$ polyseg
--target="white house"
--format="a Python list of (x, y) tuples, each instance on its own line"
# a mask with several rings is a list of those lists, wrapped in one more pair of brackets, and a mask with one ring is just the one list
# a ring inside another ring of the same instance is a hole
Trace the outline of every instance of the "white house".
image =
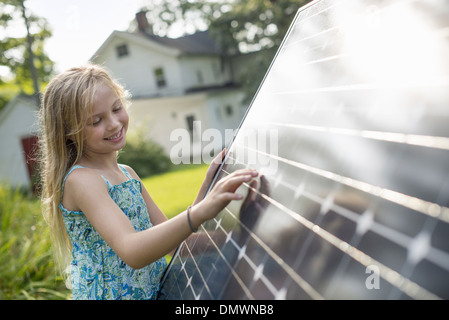
[(22, 95), (18, 95), (6, 105), (0, 114), (0, 183), (7, 183), (15, 187), (17, 186), (26, 187), (30, 186), (34, 162), (33, 152), (37, 142), (37, 129), (36, 116), (38, 109), (38, 103), (32, 96)]
[[(220, 131), (223, 137), (222, 146), (227, 144), (232, 136), (224, 134), (226, 129), (236, 129), (246, 111), (246, 107), (242, 102), (244, 94), (235, 81), (236, 77), (233, 60), (220, 52), (216, 44), (207, 31), (200, 32), (175, 39), (157, 36), (152, 33), (144, 12), (138, 12), (136, 16), (138, 27), (136, 32), (114, 31), (91, 58), (92, 62), (103, 65), (131, 92), (133, 98), (129, 113), (132, 128), (144, 129), (146, 136), (159, 143), (168, 153), (180, 140), (171, 141), (170, 136), (176, 129), (184, 129), (192, 136), (192, 154), (182, 154), (187, 158), (201, 150), (201, 133), (211, 127)], [(197, 133), (199, 127), (199, 123), (202, 131)]]

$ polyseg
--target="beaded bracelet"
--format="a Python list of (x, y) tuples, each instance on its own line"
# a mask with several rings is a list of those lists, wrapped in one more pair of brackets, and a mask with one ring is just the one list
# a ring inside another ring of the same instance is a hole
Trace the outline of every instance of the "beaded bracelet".
[(194, 233), (198, 231), (198, 229), (194, 229), (191, 223), (190, 216), (190, 210), (192, 206), (190, 206), (192, 205), (188, 206), (187, 211), (187, 218), (188, 224), (192, 232)]

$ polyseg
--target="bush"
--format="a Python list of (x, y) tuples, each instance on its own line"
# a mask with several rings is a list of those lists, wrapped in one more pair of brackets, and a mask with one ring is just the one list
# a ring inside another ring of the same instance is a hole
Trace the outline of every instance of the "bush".
[(40, 201), (34, 197), (26, 195), (19, 190), (4, 186), (0, 186), (0, 300), (7, 299), (71, 299), (71, 293), (66, 287), (61, 278), (57, 275), (52, 252), (49, 230), (43, 218), (40, 208)]
[(133, 168), (140, 177), (145, 177), (156, 174), (167, 172), (173, 167), (169, 157), (165, 153), (162, 147), (154, 141), (144, 138), (142, 134), (138, 134), (127, 138), (127, 145), (120, 151), (118, 161), (121, 163), (128, 165)]

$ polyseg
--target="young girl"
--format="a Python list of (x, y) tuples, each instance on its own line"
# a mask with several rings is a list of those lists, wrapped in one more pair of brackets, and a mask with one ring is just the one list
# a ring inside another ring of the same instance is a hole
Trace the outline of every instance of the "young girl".
[(55, 77), (46, 88), (39, 114), (41, 123), (40, 150), (42, 154), (42, 193), (44, 214), (52, 232), (58, 262), (63, 270), (70, 264), (73, 299), (153, 299), (157, 296), (160, 280), (167, 263), (164, 256), (170, 253), (205, 221), (214, 217), (232, 200), (239, 200), (243, 197), (235, 192), (239, 186), (257, 176), (257, 172), (247, 169), (237, 171), (220, 180), (208, 194), (204, 196), (223, 154), (218, 155), (208, 169), (206, 177), (192, 206), (169, 221), (151, 198), (138, 176), (131, 167), (117, 163), (117, 152), (125, 146), (128, 127), (127, 102), (128, 97), (125, 90), (100, 66), (89, 65), (78, 68), (73, 68)]

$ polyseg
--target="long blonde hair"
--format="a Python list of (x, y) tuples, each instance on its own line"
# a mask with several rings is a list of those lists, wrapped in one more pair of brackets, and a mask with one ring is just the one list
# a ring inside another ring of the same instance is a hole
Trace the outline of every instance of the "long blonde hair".
[(99, 84), (104, 84), (113, 89), (121, 100), (124, 106), (128, 105), (130, 96), (128, 92), (118, 83), (111, 78), (105, 68), (91, 64), (70, 69), (53, 78), (48, 85), (43, 95), (39, 112), (40, 130), (39, 143), (41, 184), (42, 182), (42, 209), (43, 215), (50, 228), (57, 267), (63, 276), (66, 268), (70, 265), (71, 253), (71, 243), (65, 228), (59, 205), (62, 200), (62, 189), (63, 179), (74, 164), (79, 161), (83, 153), (84, 129), (92, 113), (92, 109), (95, 93)]

